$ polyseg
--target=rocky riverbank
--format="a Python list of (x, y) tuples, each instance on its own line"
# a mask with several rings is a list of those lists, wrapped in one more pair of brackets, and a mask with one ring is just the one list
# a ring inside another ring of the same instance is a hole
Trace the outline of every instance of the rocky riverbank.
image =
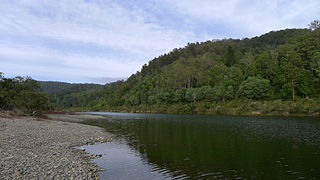
[[(74, 147), (95, 142), (101, 142), (110, 141), (112, 135), (105, 132), (102, 128), (75, 123), (70, 122), (54, 121), (63, 119), (75, 122), (79, 122), (82, 118), (86, 119), (91, 118), (100, 118), (98, 117), (85, 117), (80, 115), (54, 115), (54, 120), (26, 117), (16, 117), (1, 113), (0, 116), (0, 179), (98, 179), (98, 173), (99, 169), (89, 160), (98, 156), (91, 155)], [(68, 118), (63, 118), (65, 116)]]

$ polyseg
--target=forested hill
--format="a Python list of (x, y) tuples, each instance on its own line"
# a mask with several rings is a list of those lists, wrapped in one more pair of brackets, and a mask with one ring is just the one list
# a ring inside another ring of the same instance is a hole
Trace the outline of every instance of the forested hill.
[(142, 67), (141, 71), (134, 74), (127, 80), (110, 84), (101, 90), (101, 97), (86, 104), (87, 109), (103, 110), (147, 111), (180, 113), (193, 112), (206, 112), (230, 114), (238, 114), (256, 111), (266, 114), (275, 112), (282, 113), (303, 113), (307, 112), (317, 114), (320, 110), (320, 84), (320, 30), (298, 29), (288, 29), (279, 31), (274, 31), (255, 38), (213, 40), (200, 43), (191, 43), (183, 48), (175, 49), (168, 53), (155, 58), (147, 64)]
[(156, 72), (165, 66), (181, 58), (186, 58), (197, 57), (209, 53), (214, 53), (225, 60), (225, 65), (233, 65), (233, 63), (247, 52), (252, 52), (250, 53), (256, 54), (264, 50), (268, 46), (276, 47), (279, 45), (284, 44), (291, 38), (306, 34), (310, 30), (306, 29), (285, 29), (287, 30), (273, 31), (268, 33), (261, 36), (250, 39), (246, 38), (241, 40), (237, 39), (230, 39), (216, 40), (208, 41), (200, 43), (189, 43), (186, 47), (177, 49), (173, 49), (170, 53), (162, 55), (154, 59), (147, 64), (142, 67), (141, 74), (143, 75)]
[(85, 83), (69, 83), (65, 82), (49, 81), (38, 81), (42, 91), (49, 94), (54, 95), (58, 93), (73, 93), (81, 91), (94, 90), (100, 89), (104, 86), (99, 84)]
[(90, 101), (96, 100), (99, 96), (99, 91), (105, 86), (97, 84), (81, 83), (83, 84), (77, 83), (56, 82), (54, 81), (38, 81), (39, 84), (42, 92), (44, 92), (50, 95), (53, 105), (57, 108), (58, 108), (81, 107), (86, 104)]

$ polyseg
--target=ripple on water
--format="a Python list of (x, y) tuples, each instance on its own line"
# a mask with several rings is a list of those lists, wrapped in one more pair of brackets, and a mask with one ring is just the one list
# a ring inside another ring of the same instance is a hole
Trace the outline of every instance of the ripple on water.
[[(103, 127), (123, 139), (117, 148), (110, 149), (98, 154), (111, 154), (110, 159), (102, 158), (108, 166), (103, 168), (110, 174), (117, 164), (121, 164), (122, 168), (134, 168), (146, 174), (128, 173), (136, 177), (159, 177), (165, 179), (227, 178), (232, 179), (274, 179), (280, 177), (290, 179), (320, 177), (320, 121), (292, 119), (256, 117), (244, 117), (188, 115), (133, 115), (128, 114), (124, 115), (110, 116), (111, 120), (105, 120)], [(120, 179), (116, 173), (114, 177), (104, 179)], [(118, 158), (112, 157), (120, 153)], [(133, 158), (126, 159), (126, 155)], [(116, 162), (120, 160), (124, 163)]]

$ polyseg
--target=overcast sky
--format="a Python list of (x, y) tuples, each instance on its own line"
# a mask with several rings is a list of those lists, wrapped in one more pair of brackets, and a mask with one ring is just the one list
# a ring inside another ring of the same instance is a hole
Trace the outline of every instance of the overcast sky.
[(167, 52), (176, 47), (183, 47), (189, 42), (202, 41), (225, 38), (240, 38), (257, 36), (270, 31), (288, 28), (306, 28), (311, 21), (320, 18), (320, 0), (281, 0), (277, 1), (269, 0), (167, 0), (48, 0), (0, 0), (0, 72), (4, 72), (5, 76), (28, 75), (38, 80), (50, 80), (72, 82), (96, 82), (101, 83), (127, 77), (139, 70), (141, 66), (155, 57)]

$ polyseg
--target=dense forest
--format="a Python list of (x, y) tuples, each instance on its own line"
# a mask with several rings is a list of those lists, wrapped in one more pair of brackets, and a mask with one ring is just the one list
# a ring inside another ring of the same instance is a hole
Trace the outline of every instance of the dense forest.
[(289, 29), (270, 32), (261, 36), (248, 39), (227, 39), (208, 41), (200, 43), (190, 43), (184, 48), (175, 49), (168, 53), (155, 58), (147, 64), (142, 67), (141, 71), (134, 74), (125, 81), (119, 81), (108, 85), (102, 89), (103, 96), (86, 104), (87, 109), (96, 110), (109, 110), (143, 112), (200, 113), (245, 114), (251, 113), (266, 114), (308, 114), (319, 115), (320, 109), (320, 29), (316, 27), (308, 29)]
[(51, 99), (52, 107), (55, 109), (63, 109), (73, 107), (82, 107), (88, 104), (89, 101), (92, 101), (100, 98), (102, 95), (101, 89), (103, 88), (103, 85), (95, 84), (91, 84), (85, 83), (81, 84), (71, 83), (62, 82), (46, 81), (38, 81), (41, 90), (49, 95)]
[(24, 77), (18, 76), (14, 78), (5, 78), (3, 74), (0, 71), (0, 110), (14, 110), (22, 113), (36, 115), (42, 112), (42, 111), (50, 109), (50, 103), (49, 98), (47, 94), (40, 91), (40, 87), (38, 82), (29, 77)]

